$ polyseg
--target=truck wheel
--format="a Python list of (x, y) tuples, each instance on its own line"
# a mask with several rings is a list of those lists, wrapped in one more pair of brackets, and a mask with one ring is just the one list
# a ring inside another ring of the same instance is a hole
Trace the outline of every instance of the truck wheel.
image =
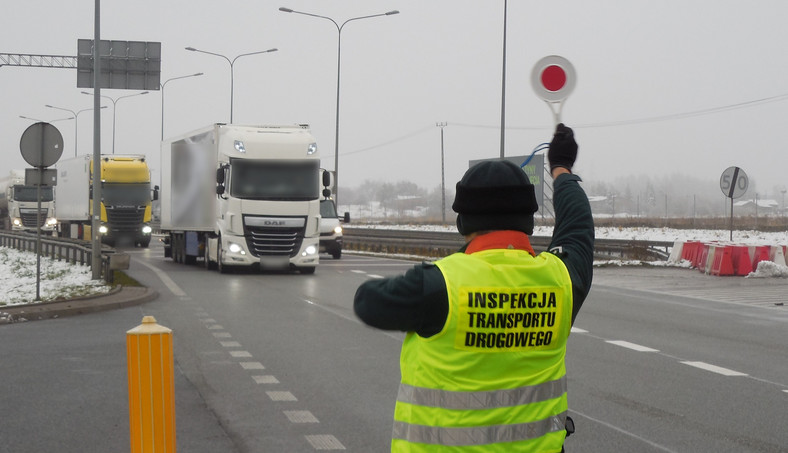
[(221, 243), (221, 239), (220, 237), (217, 246), (217, 261), (216, 266), (219, 273), (224, 274), (228, 273), (230, 271), (229, 267), (223, 264), (223, 251)]
[(207, 237), (205, 241), (204, 252), (204, 263), (203, 263), (206, 270), (212, 270), (215, 268), (215, 264), (210, 261), (209, 254), (209, 247)]
[(331, 254), (334, 259), (340, 259), (342, 254), (342, 253), (341, 249), (336, 251)]
[(309, 267), (301, 267), (298, 269), (301, 274), (309, 275), (314, 274), (316, 270), (316, 266), (313, 266)]
[(140, 242), (140, 246), (143, 248), (148, 248), (150, 243), (150, 238), (147, 239)]

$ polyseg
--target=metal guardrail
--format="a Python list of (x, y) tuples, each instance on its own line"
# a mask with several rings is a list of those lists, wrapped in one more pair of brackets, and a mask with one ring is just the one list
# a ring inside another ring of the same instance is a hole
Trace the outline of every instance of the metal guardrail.
[[(412, 255), (427, 257), (443, 257), (455, 252), (465, 244), (464, 238), (456, 232), (446, 232), (343, 227), (344, 248), (348, 250), (365, 251), (380, 253)], [(668, 258), (673, 242), (605, 239), (596, 239), (594, 254), (596, 259), (664, 260)], [(544, 236), (530, 236), (530, 242), (537, 253), (546, 250), (552, 238)]]
[[(90, 265), (92, 261), (92, 246), (90, 241), (44, 236), (41, 237), (41, 256), (57, 260), (64, 260), (73, 264)], [(102, 246), (101, 269), (101, 276), (108, 283), (113, 283), (115, 269), (121, 269), (128, 268), (128, 255), (115, 253), (114, 249)], [(37, 239), (34, 233), (1, 231), (0, 236), (0, 246), (35, 253)]]

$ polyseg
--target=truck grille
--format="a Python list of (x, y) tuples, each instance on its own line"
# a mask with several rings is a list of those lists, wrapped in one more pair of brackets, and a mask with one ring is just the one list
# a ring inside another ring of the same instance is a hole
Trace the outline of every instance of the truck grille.
[(247, 246), (254, 257), (267, 256), (294, 256), (300, 250), (304, 235), (305, 228), (295, 228), (293, 227), (285, 228), (263, 227), (245, 226)]
[(132, 231), (136, 232), (142, 225), (144, 218), (145, 208), (143, 207), (122, 208), (106, 207), (108, 225), (111, 231), (124, 232)]
[[(36, 209), (29, 210), (25, 208), (24, 210), (20, 210), (20, 214), (23, 226), (27, 228), (36, 228), (37, 213)], [(43, 226), (46, 222), (48, 210), (46, 209), (41, 209), (40, 214), (40, 218), (39, 227)]]

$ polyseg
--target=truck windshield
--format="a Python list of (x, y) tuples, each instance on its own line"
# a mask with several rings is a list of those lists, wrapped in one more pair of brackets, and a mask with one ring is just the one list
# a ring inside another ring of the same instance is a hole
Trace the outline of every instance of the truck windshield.
[(320, 211), (321, 217), (326, 218), (338, 218), (335, 206), (333, 200), (324, 199), (320, 201)]
[[(13, 198), (15, 201), (26, 202), (37, 201), (37, 186), (29, 186), (15, 185), (13, 188)], [(48, 202), (53, 201), (53, 188), (50, 186), (41, 186), (41, 202)]]
[(241, 159), (231, 159), (231, 169), (230, 194), (234, 197), (245, 199), (253, 199), (283, 201), (315, 200), (319, 196), (318, 173), (318, 161), (256, 161)]
[(102, 188), (102, 197), (105, 205), (120, 207), (134, 207), (147, 205), (151, 200), (151, 192), (149, 183), (119, 184), (109, 184), (105, 183)]

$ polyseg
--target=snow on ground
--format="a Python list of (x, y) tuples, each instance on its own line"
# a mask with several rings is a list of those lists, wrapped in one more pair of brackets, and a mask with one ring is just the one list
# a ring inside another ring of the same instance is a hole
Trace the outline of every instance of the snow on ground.
[[(642, 227), (638, 228), (596, 227), (595, 232), (596, 239), (642, 240), (668, 242), (685, 241), (720, 242), (730, 242), (731, 230), (716, 230), (653, 228)], [(788, 245), (788, 232), (733, 231), (733, 242), (748, 245)], [(394, 225), (372, 224), (351, 224), (351, 228), (365, 228), (457, 232), (456, 225), (420, 225), (412, 224)], [(690, 268), (692, 264), (687, 261), (672, 263), (665, 261), (606, 260), (593, 262), (595, 266), (605, 267), (616, 266), (635, 266), (640, 265), (663, 266)], [(755, 271), (747, 276), (763, 278), (770, 277), (788, 278), (788, 267), (771, 262), (761, 262)], [(534, 230), (534, 236), (551, 236), (553, 227), (536, 226)]]
[[(88, 294), (107, 293), (111, 288), (102, 280), (92, 280), (92, 273), (89, 266), (73, 265), (63, 261), (57, 261), (47, 257), (42, 257), (40, 269), (40, 302), (52, 301), (60, 299), (68, 299)], [(4, 306), (19, 305), (27, 304), (36, 302), (36, 254), (5, 247), (0, 247), (0, 273), (3, 277), (0, 281), (0, 313)]]

